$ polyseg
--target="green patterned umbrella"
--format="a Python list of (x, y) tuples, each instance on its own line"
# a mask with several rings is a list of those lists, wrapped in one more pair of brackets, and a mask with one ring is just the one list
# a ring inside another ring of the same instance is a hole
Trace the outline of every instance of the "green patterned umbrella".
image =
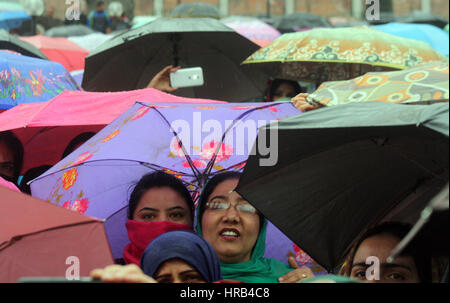
[(313, 105), (320, 106), (330, 106), (358, 102), (380, 101), (396, 103), (429, 103), (440, 102), (449, 100), (449, 64), (442, 62), (435, 62), (400, 71), (390, 72), (380, 72), (368, 73), (357, 78), (345, 81), (325, 82), (312, 94), (308, 96), (306, 100)]
[(388, 34), (368, 27), (335, 28), (323, 28), (302, 32), (285, 34), (267, 46), (258, 50), (243, 62), (265, 71), (274, 77), (298, 81), (308, 81), (318, 83), (326, 81), (334, 81), (347, 80), (370, 72), (399, 70), (404, 69), (428, 62), (446, 60), (442, 55), (435, 51), (426, 43), (421, 42)]

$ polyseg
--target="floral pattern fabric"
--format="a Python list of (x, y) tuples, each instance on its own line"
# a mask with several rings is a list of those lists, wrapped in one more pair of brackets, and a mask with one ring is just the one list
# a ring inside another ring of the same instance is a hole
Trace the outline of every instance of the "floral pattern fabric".
[(347, 80), (374, 71), (389, 71), (408, 68), (423, 63), (435, 61), (447, 60), (443, 55), (435, 51), (426, 43), (399, 37), (384, 33), (368, 27), (351, 27), (347, 28), (323, 28), (302, 32), (285, 34), (269, 45), (257, 51), (244, 61), (245, 64), (256, 64), (264, 68), (275, 70), (273, 77), (301, 81), (317, 82)]
[(400, 71), (385, 73), (369, 73), (351, 80), (334, 82), (325, 82), (312, 94), (308, 96), (307, 100), (314, 105), (330, 106), (358, 102), (379, 101), (397, 103), (427, 103), (446, 100), (448, 103), (449, 95), (449, 67), (448, 63), (432, 63)]

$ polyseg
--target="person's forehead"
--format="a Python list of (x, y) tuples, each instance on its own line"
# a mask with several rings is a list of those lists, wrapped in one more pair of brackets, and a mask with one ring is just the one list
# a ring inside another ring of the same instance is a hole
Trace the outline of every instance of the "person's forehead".
[(400, 240), (395, 237), (388, 235), (375, 235), (377, 236), (370, 237), (364, 240), (359, 246), (356, 252), (354, 259), (354, 263), (364, 262), (368, 257), (373, 256), (379, 258), (381, 263), (386, 262), (386, 260), (390, 255), (392, 251), (396, 246)]
[(168, 271), (183, 272), (191, 270), (197, 270), (194, 268), (184, 260), (178, 258), (176, 259), (172, 259), (164, 262), (161, 266), (159, 270), (159, 274), (161, 274)]
[(10, 146), (9, 146), (4, 142), (0, 142), (0, 158), (2, 162), (7, 162), (13, 159), (13, 152)]
[(159, 209), (165, 209), (177, 206), (186, 207), (186, 203), (182, 197), (176, 191), (171, 188), (167, 187), (163, 187), (159, 188), (152, 188), (146, 191), (142, 196), (139, 202), (139, 208), (148, 207)]

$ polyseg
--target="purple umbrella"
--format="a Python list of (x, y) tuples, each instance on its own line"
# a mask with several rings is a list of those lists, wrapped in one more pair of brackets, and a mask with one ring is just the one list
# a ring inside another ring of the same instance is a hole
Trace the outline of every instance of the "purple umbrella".
[[(114, 258), (120, 258), (128, 241), (125, 225), (127, 218), (127, 202), (134, 185), (144, 174), (157, 170), (163, 170), (180, 178), (196, 196), (209, 177), (225, 170), (241, 170), (252, 150), (257, 134), (257, 128), (300, 113), (291, 102), (265, 103), (240, 103), (202, 104), (166, 103), (154, 104), (137, 102), (137, 103), (75, 151), (31, 183), (33, 195), (49, 202), (95, 217), (105, 220), (105, 227), (112, 249)], [(267, 158), (268, 162), (276, 157), (277, 150), (269, 150)], [(260, 142), (264, 147), (267, 142)], [(271, 135), (270, 140), (276, 139)]]

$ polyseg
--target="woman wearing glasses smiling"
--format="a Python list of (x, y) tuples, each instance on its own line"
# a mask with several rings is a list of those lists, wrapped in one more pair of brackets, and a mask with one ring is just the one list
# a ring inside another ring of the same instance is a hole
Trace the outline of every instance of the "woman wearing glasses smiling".
[(197, 232), (209, 242), (219, 256), (222, 273), (225, 280), (232, 280), (250, 283), (275, 283), (280, 282), (293, 283), (315, 276), (309, 268), (299, 268), (293, 257), (289, 259), (290, 267), (276, 259), (264, 258), (267, 221), (259, 212), (234, 190), (239, 182), (240, 174), (236, 172), (227, 172), (215, 176), (207, 183), (200, 197), (197, 213)]

